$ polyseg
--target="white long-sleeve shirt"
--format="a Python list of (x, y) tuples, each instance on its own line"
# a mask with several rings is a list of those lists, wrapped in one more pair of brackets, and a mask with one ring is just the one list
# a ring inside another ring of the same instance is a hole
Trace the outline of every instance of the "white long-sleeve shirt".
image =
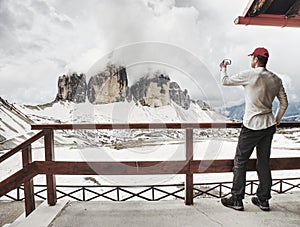
[[(244, 87), (245, 103), (245, 113), (243, 119), (243, 123), (247, 128), (255, 130), (259, 130), (264, 129), (279, 123), (285, 112), (288, 106), (288, 102), (286, 93), (282, 84), (282, 80), (277, 76), (263, 67), (258, 67), (253, 69), (242, 72), (232, 76), (228, 76), (225, 68), (222, 68), (221, 73), (221, 80), (223, 85), (228, 86), (238, 86), (240, 85)], [(277, 97), (279, 101), (279, 106), (274, 117), (272, 110), (272, 103), (275, 97)]]

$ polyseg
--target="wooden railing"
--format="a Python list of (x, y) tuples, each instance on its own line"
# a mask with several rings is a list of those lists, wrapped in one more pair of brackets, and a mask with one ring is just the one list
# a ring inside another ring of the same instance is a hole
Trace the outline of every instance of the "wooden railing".
[[(28, 216), (35, 208), (33, 184), (33, 177), (39, 174), (46, 174), (47, 198), (49, 205), (55, 205), (57, 201), (55, 175), (59, 174), (66, 175), (124, 175), (169, 174), (186, 174), (185, 191), (185, 205), (193, 205), (193, 174), (202, 173), (213, 173), (232, 172), (233, 160), (193, 160), (193, 129), (222, 128), (240, 128), (242, 123), (226, 123), (158, 123), (110, 124), (40, 124), (32, 125), (32, 130), (42, 130), (42, 131), (5, 154), (0, 157), (0, 163), (7, 159), (18, 152), (22, 151), (23, 168), (7, 178), (0, 183), (0, 197), (24, 183), (25, 211)], [(185, 142), (186, 150), (185, 160), (179, 161), (138, 161), (116, 162), (77, 162), (55, 161), (54, 152), (54, 130), (90, 130), (139, 129), (181, 129), (185, 130), (186, 136)], [(295, 157), (291, 158), (275, 158), (271, 159), (271, 170), (283, 170), (300, 169), (300, 157)], [(44, 136), (45, 154), (45, 161), (32, 161), (32, 148), (31, 144)], [(300, 127), (300, 122), (280, 123), (279, 127)], [(252, 171), (256, 170), (256, 159), (250, 159), (248, 165), (248, 170)]]

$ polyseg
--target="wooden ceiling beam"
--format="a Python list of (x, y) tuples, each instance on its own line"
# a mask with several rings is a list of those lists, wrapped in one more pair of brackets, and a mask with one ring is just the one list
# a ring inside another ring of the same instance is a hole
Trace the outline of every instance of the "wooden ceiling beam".
[(253, 25), (270, 26), (289, 27), (300, 27), (300, 16), (289, 18), (285, 16), (281, 15), (261, 14), (260, 15), (255, 17), (251, 17), (239, 16), (239, 17), (235, 19), (234, 23), (236, 24)]

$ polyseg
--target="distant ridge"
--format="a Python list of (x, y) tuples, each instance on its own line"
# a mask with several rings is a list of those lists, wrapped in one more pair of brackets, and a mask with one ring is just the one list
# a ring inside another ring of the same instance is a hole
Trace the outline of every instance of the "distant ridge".
[(30, 118), (18, 109), (12, 104), (0, 97), (0, 105), (4, 107), (6, 109), (18, 116), (18, 117), (22, 119), (29, 124), (35, 123), (30, 119)]
[[(242, 120), (244, 114), (245, 104), (246, 103), (241, 103), (243, 104), (226, 107), (222, 112), (222, 114), (230, 119), (235, 120)], [(300, 121), (300, 102), (289, 102), (289, 106), (282, 119), (282, 121)], [(273, 104), (273, 113), (275, 114), (279, 104), (278, 101), (274, 101)]]

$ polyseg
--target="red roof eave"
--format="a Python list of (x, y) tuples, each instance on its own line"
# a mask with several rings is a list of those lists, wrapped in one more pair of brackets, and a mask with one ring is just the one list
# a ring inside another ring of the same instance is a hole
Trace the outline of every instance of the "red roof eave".
[(240, 16), (234, 20), (235, 24), (254, 25), (271, 26), (290, 27), (300, 27), (300, 16), (292, 17), (294, 18), (289, 18), (285, 16), (281, 15), (261, 14), (259, 16), (253, 17)]

